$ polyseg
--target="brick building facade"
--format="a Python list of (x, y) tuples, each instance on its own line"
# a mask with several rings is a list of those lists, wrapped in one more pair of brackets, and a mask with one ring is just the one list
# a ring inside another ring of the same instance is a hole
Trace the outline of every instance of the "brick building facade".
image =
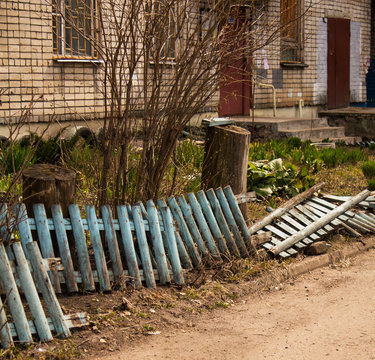
[[(0, 0), (0, 90), (0, 123), (18, 120), (22, 108), (27, 107), (34, 100), (31, 120), (35, 122), (47, 121), (54, 115), (59, 122), (69, 121), (101, 119), (103, 115), (103, 86), (100, 61), (90, 61), (79, 59), (58, 59), (53, 30), (52, 4), (42, 0)], [(371, 0), (354, 1), (350, 0), (313, 0), (311, 9), (306, 9), (307, 1), (295, 0), (301, 14), (308, 11), (298, 24), (295, 35), (287, 32), (265, 48), (256, 53), (253, 72), (257, 81), (255, 88), (255, 109), (270, 109), (273, 104), (272, 90), (259, 84), (272, 84), (276, 90), (276, 99), (277, 107), (295, 109), (298, 104), (311, 107), (325, 106), (327, 102), (327, 23), (330, 18), (350, 19), (350, 102), (366, 102), (366, 72), (370, 57), (371, 42)], [(268, 19), (275, 21), (286, 21), (281, 19), (281, 4), (287, 0), (270, 0), (265, 2), (265, 9)], [(283, 52), (283, 35), (296, 37), (299, 48), (290, 48), (293, 52)], [(206, 110), (215, 110), (218, 106), (218, 96), (215, 96)], [(294, 61), (284, 61), (283, 57), (292, 59)]]

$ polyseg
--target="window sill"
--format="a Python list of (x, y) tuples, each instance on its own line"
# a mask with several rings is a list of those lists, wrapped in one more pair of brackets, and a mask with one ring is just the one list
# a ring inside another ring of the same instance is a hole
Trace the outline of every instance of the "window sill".
[[(157, 64), (162, 65), (168, 65), (172, 66), (176, 65), (176, 61), (174, 60), (166, 60), (164, 61), (162, 60)], [(155, 65), (155, 61), (151, 60), (149, 60), (149, 64), (151, 65)]]
[(87, 63), (100, 64), (105, 62), (101, 59), (93, 59), (75, 58), (54, 58), (53, 60), (59, 63)]
[(308, 67), (309, 65), (304, 63), (288, 62), (280, 62), (280, 66), (283, 68), (290, 69), (303, 69)]

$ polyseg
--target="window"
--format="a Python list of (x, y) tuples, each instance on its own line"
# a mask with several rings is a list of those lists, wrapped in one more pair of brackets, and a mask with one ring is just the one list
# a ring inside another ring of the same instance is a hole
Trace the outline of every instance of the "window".
[(302, 6), (302, 0), (280, 0), (280, 25), (281, 29), (280, 34), (281, 62), (294, 63), (300, 63), (302, 60), (302, 14), (301, 10)]
[(162, 61), (174, 61), (176, 57), (177, 40), (176, 29), (177, 22), (176, 21), (176, 16), (177, 10), (175, 1), (162, 0), (156, 1), (154, 7), (155, 11), (154, 15), (155, 27), (156, 30), (154, 34), (154, 49), (158, 54), (158, 56), (152, 56), (152, 60), (157, 58)]
[(96, 23), (96, 0), (52, 0), (52, 17), (53, 39), (53, 52), (56, 57), (67, 58), (97, 58), (97, 52), (92, 44), (97, 38), (98, 33)]

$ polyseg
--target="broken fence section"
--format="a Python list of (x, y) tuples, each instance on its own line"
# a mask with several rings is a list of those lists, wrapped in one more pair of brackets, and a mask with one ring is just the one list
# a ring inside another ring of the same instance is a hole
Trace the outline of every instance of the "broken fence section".
[(375, 233), (375, 217), (372, 213), (356, 212), (350, 210), (354, 207), (357, 206), (371, 209), (375, 207), (375, 198), (370, 195), (370, 191), (366, 190), (361, 193), (353, 197), (340, 197), (328, 195), (324, 195), (317, 197), (312, 195), (308, 198), (302, 199), (289, 208), (282, 209), (276, 217), (271, 213), (269, 216), (262, 220), (263, 224), (261, 227), (257, 224), (249, 229), (250, 234), (261, 239), (259, 243), (263, 247), (276, 255), (286, 258), (296, 254), (314, 242), (321, 240), (330, 233), (334, 231), (339, 227), (343, 228), (353, 236), (359, 237), (363, 234)]
[[(250, 237), (246, 224), (238, 205), (238, 200), (229, 186), (223, 189), (209, 190), (177, 197), (170, 197), (167, 201), (159, 200), (156, 207), (153, 201), (147, 201), (146, 206), (142, 203), (118, 206), (114, 218), (110, 206), (102, 206), (101, 211), (101, 218), (97, 218), (94, 206), (85, 206), (86, 217), (82, 217), (78, 205), (74, 204), (69, 206), (69, 218), (64, 218), (58, 204), (51, 207), (52, 219), (47, 218), (43, 204), (35, 204), (33, 208), (35, 218), (29, 218), (24, 205), (20, 205), (16, 211), (17, 217), (16, 222), (25, 256), (30, 260), (26, 244), (37, 238), (46, 266), (56, 257), (52, 239), (55, 237), (62, 266), (47, 268), (49, 276), (56, 292), (76, 292), (80, 289), (87, 291), (101, 290), (110, 291), (113, 284), (126, 280), (131, 281), (138, 289), (144, 285), (154, 288), (157, 282), (161, 284), (173, 283), (184, 285), (184, 270), (201, 267), (205, 261), (230, 257), (248, 256)], [(248, 194), (243, 197), (250, 197), (254, 195)]]
[[(250, 239), (246, 224), (230, 187), (188, 194), (187, 199), (183, 196), (158, 201), (158, 209), (151, 200), (145, 206), (141, 203), (116, 207), (117, 218), (113, 218), (110, 206), (102, 206), (101, 211), (102, 218), (98, 220), (94, 206), (86, 206), (86, 217), (82, 218), (77, 204), (69, 205), (69, 218), (64, 218), (59, 205), (54, 205), (51, 210), (52, 218), (47, 218), (44, 206), (40, 204), (33, 205), (34, 218), (29, 218), (23, 203), (15, 208), (16, 218), (6, 222), (16, 224), (21, 242), (14, 241), (14, 236), (5, 225), (1, 229), (1, 238), (12, 244), (6, 247), (0, 242), (0, 282), (6, 298), (3, 305), (0, 297), (0, 340), (3, 347), (11, 346), (16, 338), (20, 343), (31, 343), (36, 333), (40, 341), (50, 341), (55, 333), (60, 337), (69, 337), (71, 327), (86, 326), (88, 322), (85, 314), (64, 315), (55, 293), (65, 292), (71, 293), (79, 290), (92, 291), (99, 289), (105, 291), (111, 290), (112, 284), (125, 280), (131, 280), (138, 289), (145, 283), (147, 287), (155, 287), (157, 282), (167, 284), (173, 280), (176, 284), (184, 284), (184, 269), (199, 268), (207, 258), (219, 260), (223, 257), (248, 255), (247, 245)], [(4, 203), (0, 212), (0, 217), (10, 216)], [(30, 314), (25, 313), (23, 298), (27, 301)], [(13, 321), (9, 321), (6, 312), (10, 312)], [(57, 247), (60, 258), (54, 257)]]

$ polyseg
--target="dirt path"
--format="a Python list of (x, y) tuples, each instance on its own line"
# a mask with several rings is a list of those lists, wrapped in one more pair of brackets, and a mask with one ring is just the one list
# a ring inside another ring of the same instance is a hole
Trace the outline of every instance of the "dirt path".
[(256, 297), (252, 296), (244, 298), (242, 302), (228, 309), (216, 310), (203, 317), (202, 321), (184, 330), (179, 329), (146, 338), (145, 342), (124, 350), (119, 354), (102, 358), (108, 360), (131, 359), (260, 359), (375, 359), (375, 250), (370, 250), (352, 259), (342, 262), (337, 267), (319, 269), (296, 280), (280, 286), (278, 290)]

